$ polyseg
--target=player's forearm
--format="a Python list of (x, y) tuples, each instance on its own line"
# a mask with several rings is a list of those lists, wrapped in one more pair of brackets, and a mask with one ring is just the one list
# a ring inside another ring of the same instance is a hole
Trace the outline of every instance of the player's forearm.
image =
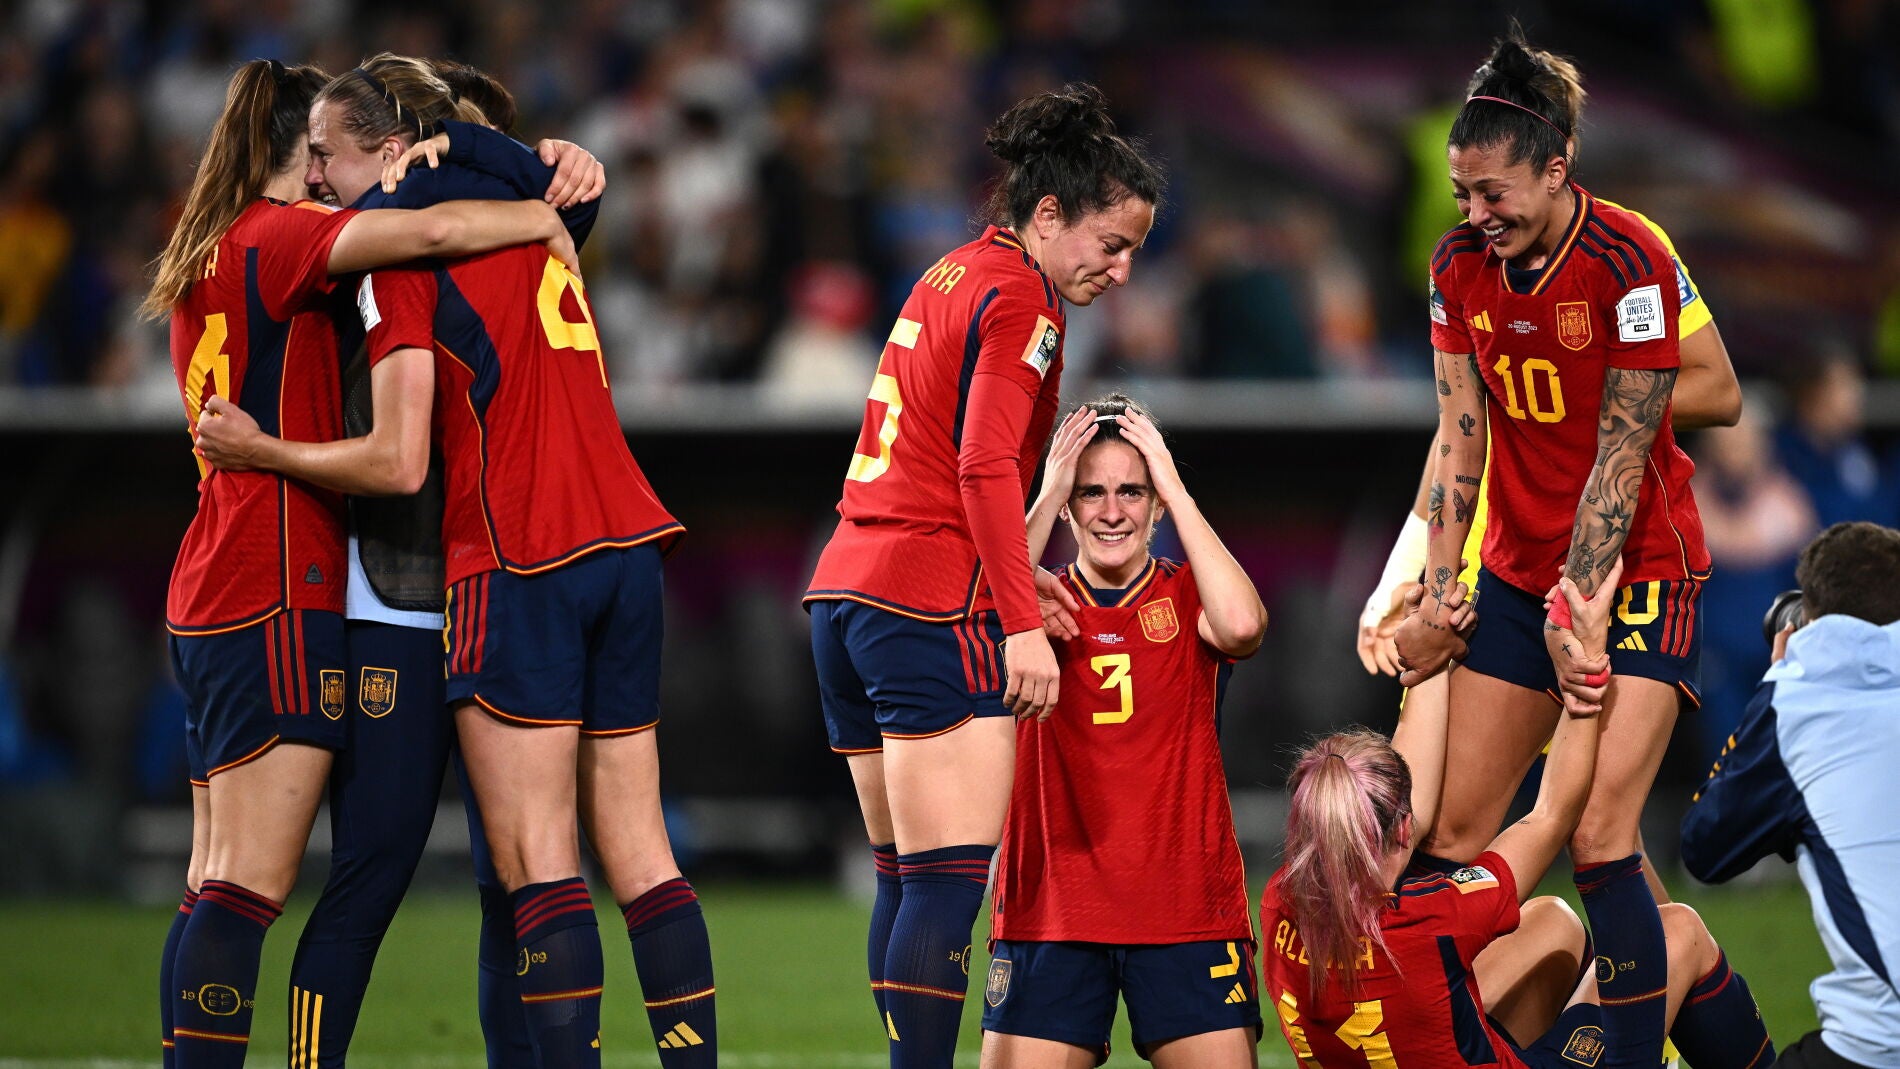
[(960, 464), (959, 489), (966, 519), (974, 545), (1005, 633), (1012, 634), (1042, 626), (1034, 588), (1026, 531), (1019, 517), (1021, 486), (1014, 458), (1003, 457), (987, 462)]
[(1440, 417), (1436, 460), (1427, 494), (1427, 565), (1424, 577), (1428, 610), (1436, 611), (1450, 592), (1462, 567), (1461, 556), (1478, 500), (1486, 456), (1484, 387), (1473, 355), (1436, 353)]
[(396, 442), (374, 432), (366, 436), (322, 443), (299, 442), (267, 437), (261, 440), (255, 452), (255, 465), (319, 486), (351, 494), (369, 496), (390, 496), (416, 493), (426, 475), (426, 453), (417, 463), (414, 457), (405, 457)]
[(1058, 521), (1063, 499), (1052, 495), (1046, 486), (1028, 512), (1025, 520), (1028, 555), (1030, 562), (1040, 562), (1046, 550), (1055, 526)]
[(1619, 556), (1630, 531), (1651, 447), (1667, 413), (1676, 370), (1607, 369), (1600, 413), (1597, 458), (1588, 475), (1576, 515), (1564, 572), (1587, 597), (1592, 596)]
[(1404, 758), (1411, 773), (1411, 803), (1415, 826), (1413, 841), (1421, 843), (1429, 839), (1441, 803), (1449, 732), (1449, 703), (1442, 699), (1406, 701), (1401, 709), (1397, 726), (1392, 733), (1392, 748)]
[(346, 224), (333, 244), (328, 263), (329, 274), (337, 275), (424, 258), (465, 256), (515, 245), (545, 242), (562, 231), (562, 223), (552, 207), (540, 201), (451, 201), (417, 211), (381, 210), (363, 212)]
[(1269, 618), (1253, 582), (1209, 524), (1192, 497), (1182, 493), (1167, 505), (1195, 579), (1211, 645), (1230, 656), (1243, 657), (1251, 654), (1260, 646)]
[(1598, 748), (1600, 720), (1597, 716), (1576, 717), (1566, 713), (1561, 716), (1557, 730), (1553, 736), (1537, 799), (1530, 816), (1536, 819), (1549, 822), (1560, 842), (1568, 838), (1582, 816), (1593, 780)]

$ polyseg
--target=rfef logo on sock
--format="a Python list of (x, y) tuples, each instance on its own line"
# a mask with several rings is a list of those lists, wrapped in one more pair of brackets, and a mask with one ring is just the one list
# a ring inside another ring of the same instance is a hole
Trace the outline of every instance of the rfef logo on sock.
[(196, 1001), (205, 1013), (215, 1016), (234, 1016), (242, 1008), (243, 1000), (237, 989), (228, 985), (212, 983), (202, 986), (198, 992)]

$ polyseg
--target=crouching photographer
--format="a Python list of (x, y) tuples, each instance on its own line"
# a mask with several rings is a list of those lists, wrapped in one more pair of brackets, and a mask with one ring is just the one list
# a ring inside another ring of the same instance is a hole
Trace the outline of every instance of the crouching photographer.
[(1801, 588), (1798, 606), (1779, 598), (1766, 626), (1774, 632), (1775, 660), (1683, 821), (1682, 856), (1691, 873), (1705, 882), (1728, 881), (1772, 853), (1795, 862), (1834, 969), (1810, 986), (1821, 1027), (1785, 1049), (1776, 1064), (1783, 1069), (1900, 1069), (1900, 815), (1900, 777), (1893, 773), (1900, 745), (1900, 531), (1859, 522), (1838, 524), (1824, 531), (1803, 551), (1796, 574)]

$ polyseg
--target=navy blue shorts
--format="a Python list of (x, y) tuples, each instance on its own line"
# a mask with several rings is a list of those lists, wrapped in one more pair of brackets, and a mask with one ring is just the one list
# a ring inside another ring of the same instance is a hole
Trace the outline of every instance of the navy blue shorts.
[(657, 543), (600, 550), (553, 570), (527, 575), (495, 570), (467, 578), (450, 586), (447, 608), (447, 702), (453, 706), (472, 701), (497, 718), (529, 726), (578, 726), (585, 735), (600, 737), (630, 734), (654, 727), (659, 721), (659, 685), (663, 628), (661, 553)]
[(1001, 624), (992, 610), (952, 624), (927, 622), (851, 600), (811, 601), (812, 646), (830, 748), (845, 755), (880, 751), (886, 738), (917, 739), (947, 733), (974, 717), (1009, 715), (1001, 701), (1004, 679)]
[[(1690, 707), (1699, 706), (1700, 624), (1697, 612), (1701, 580), (1650, 580), (1621, 588), (1610, 621), (1607, 641), (1615, 674), (1655, 679), (1675, 687)], [(1481, 568), (1478, 580), (1478, 626), (1472, 637), (1463, 668), (1557, 697), (1555, 671), (1544, 644), (1542, 626), (1547, 615), (1541, 593), (1527, 593)]]
[(1258, 1042), (1261, 1026), (1252, 940), (1139, 945), (997, 940), (992, 951), (981, 1027), (987, 1031), (1066, 1043), (1096, 1052), (1098, 1065), (1106, 1060), (1118, 993), (1127, 1004), (1134, 1046), (1142, 1056), (1168, 1040), (1237, 1028), (1250, 1028)]
[(346, 700), (351, 748), (367, 742), (416, 755), (440, 753), (440, 760), (429, 759), (446, 767), (447, 750), (453, 746), (453, 728), (445, 697), (442, 634), (435, 630), (364, 620), (348, 620), (346, 626), (348, 662)]
[(1519, 1047), (1506, 1031), (1493, 1020), (1493, 1027), (1498, 1034), (1511, 1044), (1525, 1064), (1534, 1069), (1595, 1069), (1604, 1051), (1601, 1007), (1588, 1003), (1580, 1003), (1564, 1010), (1549, 1029), (1528, 1047)]
[(334, 612), (293, 610), (237, 630), (199, 635), (170, 635), (169, 645), (174, 675), (186, 698), (188, 766), (193, 785), (206, 786), (211, 776), (257, 758), (279, 741), (295, 741), (337, 750), (345, 746), (345, 649), (343, 616)]

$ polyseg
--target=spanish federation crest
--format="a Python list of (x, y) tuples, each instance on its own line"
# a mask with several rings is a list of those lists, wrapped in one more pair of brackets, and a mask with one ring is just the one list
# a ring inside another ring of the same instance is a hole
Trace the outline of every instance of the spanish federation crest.
[(344, 712), (344, 672), (339, 669), (319, 669), (320, 689), (320, 707), (324, 715), (330, 720), (339, 720)]
[(1173, 639), (1179, 632), (1179, 623), (1171, 598), (1163, 598), (1141, 606), (1138, 611), (1138, 618), (1146, 638), (1152, 642), (1164, 643)]
[(362, 670), (359, 692), (359, 706), (364, 713), (373, 718), (383, 717), (393, 710), (396, 700), (396, 691), (399, 673), (394, 669), (378, 668), (365, 666)]
[(1593, 1069), (1598, 1064), (1604, 1049), (1602, 1029), (1596, 1026), (1588, 1025), (1577, 1028), (1571, 1035), (1562, 1052), (1562, 1058)]
[(1012, 962), (1007, 959), (996, 958), (991, 961), (985, 989), (985, 1000), (990, 1007), (998, 1007), (1007, 996), (1012, 970)]
[(1572, 350), (1581, 350), (1589, 345), (1593, 337), (1590, 317), (1587, 302), (1560, 302), (1556, 308), (1558, 340), (1566, 347)]

